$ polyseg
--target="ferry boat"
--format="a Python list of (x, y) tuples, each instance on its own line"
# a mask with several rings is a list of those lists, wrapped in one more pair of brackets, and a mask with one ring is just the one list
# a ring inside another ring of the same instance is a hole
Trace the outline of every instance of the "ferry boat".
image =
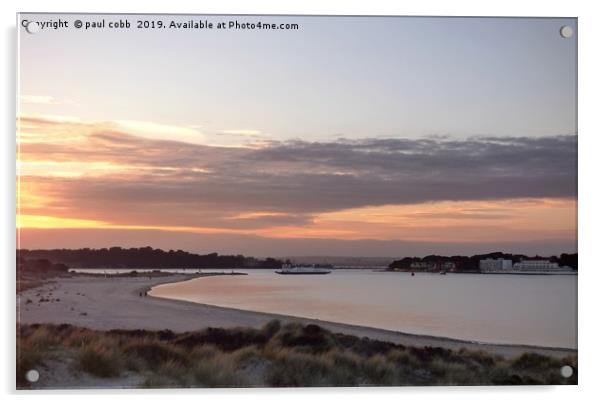
[(281, 270), (276, 270), (275, 273), (283, 275), (319, 275), (328, 274), (332, 272), (324, 268), (315, 267), (315, 265), (311, 267), (302, 267), (298, 266), (284, 265)]

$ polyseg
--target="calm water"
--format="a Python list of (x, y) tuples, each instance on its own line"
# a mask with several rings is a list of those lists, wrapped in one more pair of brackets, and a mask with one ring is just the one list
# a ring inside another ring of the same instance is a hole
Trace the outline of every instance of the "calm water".
[(249, 276), (220, 276), (194, 279), (186, 282), (161, 285), (153, 288), (151, 295), (226, 307), (298, 316), (407, 332), (487, 342), (537, 345), (576, 348), (577, 288), (577, 276), (552, 275), (545, 276), (449, 274), (445, 276), (434, 274), (387, 273), (367, 271), (335, 271), (330, 275), (306, 276), (282, 276), (266, 270), (248, 272)]

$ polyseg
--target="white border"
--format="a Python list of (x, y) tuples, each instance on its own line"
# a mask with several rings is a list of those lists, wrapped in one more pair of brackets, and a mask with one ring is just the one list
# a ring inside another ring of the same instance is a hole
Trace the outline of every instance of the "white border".
[[(450, 0), (400, 2), (375, 0), (267, 1), (212, 1), (198, 2), (174, 0), (131, 2), (120, 0), (91, 1), (57, 0), (50, 1), (36, 0), (0, 1), (3, 39), (2, 68), (5, 92), (2, 98), (2, 113), (4, 124), (2, 151), (4, 167), (2, 171), (2, 238), (0, 242), (4, 264), (0, 270), (4, 276), (5, 327), (0, 333), (3, 359), (2, 388), (9, 400), (43, 398), (46, 402), (97, 401), (140, 398), (146, 401), (164, 401), (168, 395), (175, 394), (178, 401), (195, 401), (219, 398), (228, 401), (263, 402), (270, 401), (305, 402), (309, 400), (345, 400), (345, 403), (373, 399), (398, 402), (402, 399), (417, 399), (428, 401), (463, 402), (474, 401), (507, 402), (515, 399), (564, 403), (578, 397), (580, 401), (594, 400), (601, 373), (599, 310), (599, 298), (602, 281), (598, 243), (601, 224), (600, 176), (602, 172), (600, 150), (600, 72), (602, 68), (600, 53), (600, 17), (593, 1), (530, 1), (524, 0), (488, 1)], [(15, 15), (16, 11), (105, 12), (299, 14), (416, 15), (529, 16), (579, 17), (579, 251), (582, 269), (579, 278), (579, 387), (474, 387), (452, 388), (391, 388), (268, 390), (214, 390), (123, 392), (51, 392), (14, 394), (14, 322), (15, 192), (15, 168), (14, 161), (15, 139)]]

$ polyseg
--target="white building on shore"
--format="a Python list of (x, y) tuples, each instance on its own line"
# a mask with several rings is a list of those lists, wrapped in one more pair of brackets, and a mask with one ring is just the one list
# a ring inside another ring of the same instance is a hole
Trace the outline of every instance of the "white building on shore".
[(524, 260), (514, 264), (514, 270), (523, 271), (560, 271), (565, 270), (568, 268), (563, 268), (558, 265), (558, 263), (552, 262), (545, 260)]
[(496, 259), (488, 258), (489, 259), (479, 260), (479, 267), (481, 272), (492, 272), (509, 271), (513, 269), (512, 262), (513, 261), (501, 258)]

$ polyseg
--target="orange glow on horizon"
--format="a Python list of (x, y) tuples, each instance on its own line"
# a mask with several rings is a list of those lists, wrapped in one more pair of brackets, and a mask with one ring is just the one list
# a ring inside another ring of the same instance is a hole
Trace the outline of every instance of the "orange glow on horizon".
[[(413, 205), (391, 205), (376, 207), (369, 207), (319, 214), (309, 223), (302, 225), (269, 225), (253, 229), (159, 225), (140, 223), (113, 223), (105, 221), (27, 214), (19, 216), (18, 223), (19, 228), (37, 228), (41, 229), (62, 228), (153, 230), (207, 234), (226, 234), (253, 235), (270, 238), (326, 238), (344, 240), (372, 239), (377, 240), (436, 241), (453, 240), (471, 242), (504, 240), (510, 237), (515, 240), (568, 237), (576, 233), (575, 222), (576, 201), (563, 199), (526, 199), (518, 200), (455, 202), (442, 202)], [(284, 215), (277, 212), (247, 212), (227, 219), (234, 222), (236, 218), (243, 219), (257, 218)]]
[(136, 230), (155, 230), (181, 232), (188, 232), (202, 234), (238, 233), (245, 234), (250, 233), (247, 231), (241, 231), (222, 228), (189, 227), (185, 226), (167, 226), (145, 225), (116, 224), (100, 221), (81, 219), (46, 216), (24, 215), (19, 215), (17, 221), (17, 229), (71, 229), (75, 228), (82, 229), (113, 229)]

